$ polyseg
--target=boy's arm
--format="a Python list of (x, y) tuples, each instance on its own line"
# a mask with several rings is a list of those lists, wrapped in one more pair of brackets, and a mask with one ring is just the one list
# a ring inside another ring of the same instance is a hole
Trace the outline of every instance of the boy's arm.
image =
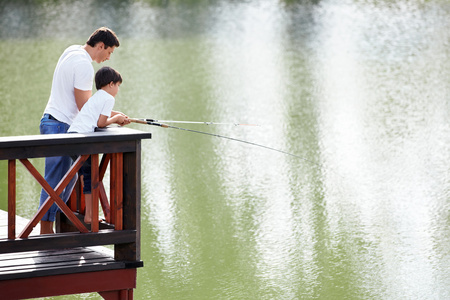
[(98, 120), (97, 125), (100, 128), (105, 127), (111, 124), (115, 123), (120, 125), (121, 127), (130, 123), (128, 116), (121, 114), (116, 114), (109, 117), (108, 117), (104, 115), (100, 115)]
[(117, 114), (120, 114), (126, 116), (124, 113), (117, 111), (111, 111), (111, 116), (113, 116)]

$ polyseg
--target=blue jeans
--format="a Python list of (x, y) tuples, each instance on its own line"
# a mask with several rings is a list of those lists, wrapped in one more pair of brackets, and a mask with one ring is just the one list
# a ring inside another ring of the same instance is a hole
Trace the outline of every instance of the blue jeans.
[[(54, 190), (56, 186), (70, 168), (72, 164), (72, 159), (68, 156), (59, 156), (55, 157), (45, 157), (45, 179)], [(66, 133), (70, 125), (50, 118), (48, 114), (45, 113), (40, 123), (40, 134), (53, 134)], [(69, 198), (77, 179), (77, 174), (71, 181), (60, 195), (61, 199), (66, 203)], [(54, 203), (41, 219), (43, 221), (55, 221), (56, 212), (60, 210), (58, 206)], [(40, 202), (39, 207), (41, 207), (49, 195), (42, 189), (40, 197)]]

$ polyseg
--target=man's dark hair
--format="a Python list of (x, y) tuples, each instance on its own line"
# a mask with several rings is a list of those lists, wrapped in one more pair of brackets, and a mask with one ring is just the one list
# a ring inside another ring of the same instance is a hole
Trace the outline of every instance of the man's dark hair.
[(92, 33), (88, 40), (87, 40), (86, 44), (92, 47), (94, 47), (97, 43), (102, 42), (104, 43), (105, 47), (106, 48), (116, 46), (114, 47), (119, 47), (120, 44), (118, 38), (115, 33), (115, 32), (110, 29), (106, 27), (101, 27)]
[(98, 70), (95, 76), (95, 82), (97, 91), (98, 90), (112, 82), (115, 84), (119, 82), (122, 83), (122, 78), (119, 72), (110, 67), (105, 66)]

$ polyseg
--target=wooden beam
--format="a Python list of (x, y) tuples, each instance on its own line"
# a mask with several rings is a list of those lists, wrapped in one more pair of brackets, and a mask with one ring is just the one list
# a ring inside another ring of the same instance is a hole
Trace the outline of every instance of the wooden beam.
[(100, 171), (99, 169), (100, 178), (99, 176), (100, 181), (103, 180), (105, 174), (109, 163), (111, 159), (111, 154), (109, 153), (107, 153), (103, 155), (102, 158), (100, 165)]
[(108, 199), (103, 182), (99, 181), (99, 186), (98, 190), (99, 194), (100, 202), (105, 218), (106, 222), (111, 223), (111, 211), (110, 206), (108, 202)]
[(7, 299), (18, 299), (44, 297), (73, 294), (96, 292), (104, 292), (119, 291), (123, 290), (127, 291), (136, 287), (136, 269), (121, 269), (117, 270), (111, 270), (95, 272), (90, 272), (31, 278), (27, 278), (12, 280), (0, 281), (0, 289), (2, 294), (2, 298)]
[(0, 253), (9, 253), (16, 252), (33, 251), (51, 249), (60, 249), (77, 247), (81, 246), (95, 246), (117, 244), (125, 244), (134, 242), (137, 234), (135, 230), (126, 230), (118, 231), (111, 229), (105, 229), (107, 230), (102, 230), (97, 233), (81, 233), (77, 232), (61, 233), (50, 235), (45, 235), (31, 236), (24, 239), (18, 238), (14, 240), (0, 240)]
[(108, 198), (102, 181), (106, 172), (109, 163), (111, 159), (111, 154), (103, 154), (99, 169), (99, 195), (100, 201), (105, 218), (106, 222), (111, 223), (112, 223), (111, 218), (111, 207), (109, 203), (108, 202)]
[(95, 153), (111, 153), (135, 151), (135, 140), (151, 138), (151, 134), (127, 128), (107, 128), (91, 134), (53, 134), (24, 136), (0, 137), (0, 160), (56, 156), (65, 156)]
[(40, 184), (49, 196), (33, 218), (19, 236), (21, 238), (27, 237), (53, 203), (55, 201), (57, 205), (81, 232), (88, 232), (85, 226), (73, 215), (72, 211), (68, 208), (64, 202), (59, 196), (70, 181), (88, 157), (88, 155), (81, 155), (75, 162), (66, 174), (57, 185), (55, 191), (27, 159), (19, 159), (22, 163)]
[(106, 300), (132, 300), (133, 298), (133, 289), (129, 289), (127, 290), (112, 291), (104, 292), (99, 292), (100, 295)]

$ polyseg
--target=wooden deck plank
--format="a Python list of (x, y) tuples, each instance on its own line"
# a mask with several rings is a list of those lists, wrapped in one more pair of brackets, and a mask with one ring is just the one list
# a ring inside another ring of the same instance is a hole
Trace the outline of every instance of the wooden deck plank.
[(56, 265), (62, 262), (69, 264), (73, 262), (81, 264), (91, 261), (100, 259), (104, 259), (106, 261), (112, 261), (114, 260), (112, 256), (106, 256), (99, 253), (95, 251), (82, 251), (71, 253), (63, 253), (58, 256), (57, 252), (52, 255), (47, 255), (44, 250), (43, 252), (34, 252), (27, 255), (23, 255), (11, 256), (6, 257), (0, 256), (0, 273), (7, 269), (20, 268), (24, 268), (31, 265), (37, 268), (36, 266), (52, 265)]
[[(16, 259), (17, 258), (23, 258), (32, 257), (36, 256), (38, 252), (44, 253), (48, 257), (59, 255), (63, 255), (75, 253), (88, 253), (96, 250), (93, 250), (99, 248), (104, 248), (105, 247), (88, 247), (84, 248), (80, 247), (76, 247), (76, 248), (65, 249), (59, 250), (54, 249), (50, 250), (38, 251), (31, 251), (23, 252), (7, 253), (1, 254), (0, 259), (0, 261), (9, 259), (9, 257)], [(109, 250), (111, 255), (112, 255), (112, 250), (105, 248), (105, 249)]]
[[(114, 259), (114, 251), (101, 246), (79, 247), (56, 249), (36, 250), (32, 249), (35, 245), (42, 244), (58, 246), (60, 244), (69, 245), (74, 236), (79, 236), (86, 240), (84, 244), (89, 245), (91, 239), (95, 237), (95, 242), (101, 242), (103, 236), (110, 234), (114, 234), (113, 240), (128, 242), (135, 239), (135, 232), (107, 230), (102, 231), (94, 236), (93, 233), (82, 234), (78, 233), (69, 233), (50, 235), (39, 235), (39, 228), (35, 228), (33, 235), (26, 239), (7, 240), (7, 212), (0, 210), (0, 229), (2, 233), (0, 236), (3, 240), (3, 250), (12, 247), (20, 251), (19, 248), (25, 249), (25, 251), (9, 253), (0, 253), (0, 281), (59, 275), (124, 269), (142, 267), (143, 263), (140, 261), (129, 262), (125, 261), (118, 261)], [(16, 225), (19, 231), (26, 226), (29, 220), (16, 216)], [(28, 247), (23, 243), (30, 244), (31, 251), (26, 251)], [(50, 244), (49, 237), (52, 241)]]
[[(51, 263), (43, 264), (37, 264), (33, 263), (32, 258), (27, 264), (21, 265), (15, 265), (8, 267), (4, 267), (0, 268), (0, 279), (10, 279), (10, 275), (14, 274), (25, 273), (31, 273), (40, 272), (59, 269), (70, 269), (75, 267), (78, 269), (89, 266), (100, 266), (115, 265), (115, 261), (107, 258), (102, 259), (97, 258), (89, 260), (80, 259), (82, 260), (67, 261), (63, 261)], [(34, 276), (26, 276), (29, 277), (36, 277)]]
[[(0, 239), (4, 239), (8, 237), (8, 214), (5, 210), (0, 210)], [(29, 221), (29, 220), (26, 219), (17, 215), (16, 216), (16, 236), (25, 228)], [(30, 235), (31, 236), (35, 236), (40, 234), (40, 226), (38, 223), (37, 225), (33, 230)]]
[(92, 255), (88, 257), (82, 255), (80, 256), (75, 256), (61, 256), (49, 258), (44, 258), (40, 256), (3, 261), (0, 262), (0, 273), (7, 272), (8, 270), (23, 269), (31, 268), (34, 269), (44, 268), (50, 266), (55, 266), (59, 265), (63, 263), (67, 265), (71, 265), (75, 264), (80, 266), (91, 262), (112, 262), (115, 260), (110, 257), (104, 257), (100, 256)]
[(127, 262), (114, 260), (113, 255), (113, 251), (104, 247), (97, 246), (95, 247), (83, 247), (71, 249), (67, 249), (46, 251), (36, 251), (4, 254), (0, 255), (0, 281), (27, 278), (78, 273), (110, 270), (125, 269), (129, 267)]

